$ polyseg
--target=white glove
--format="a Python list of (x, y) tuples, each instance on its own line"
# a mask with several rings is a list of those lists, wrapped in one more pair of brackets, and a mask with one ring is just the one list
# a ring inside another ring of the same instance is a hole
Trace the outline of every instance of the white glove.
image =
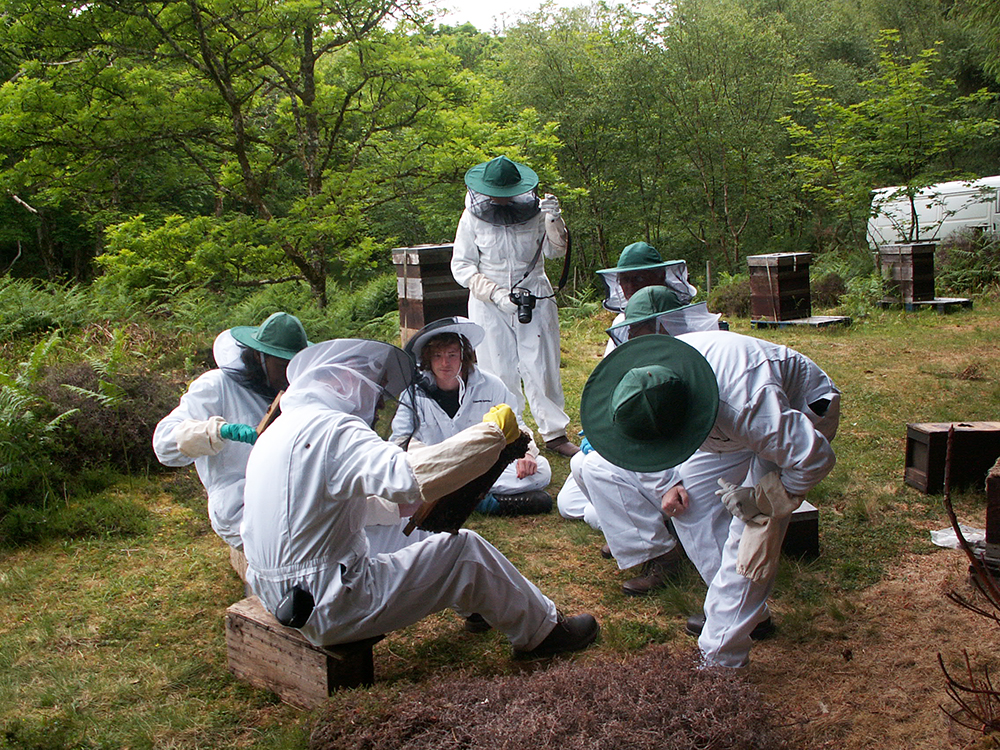
[(220, 435), (221, 428), (226, 422), (221, 416), (214, 416), (206, 420), (184, 420), (174, 429), (174, 437), (179, 451), (185, 455), (192, 458), (216, 455), (222, 450), (226, 442)]
[(720, 496), (722, 502), (728, 511), (734, 516), (744, 521), (750, 521), (762, 512), (758, 506), (755, 488), (735, 485), (721, 478), (717, 480), (721, 489), (716, 491), (716, 495)]
[(557, 197), (552, 194), (545, 193), (543, 198), (539, 202), (539, 209), (554, 219), (561, 215), (561, 211)]
[(502, 313), (507, 314), (514, 314), (517, 310), (516, 304), (510, 300), (510, 291), (499, 287), (491, 294), (491, 300)]
[(492, 300), (492, 295), (501, 288), (497, 284), (481, 273), (476, 273), (469, 279), (469, 289), (472, 296), (483, 302), (487, 302)]

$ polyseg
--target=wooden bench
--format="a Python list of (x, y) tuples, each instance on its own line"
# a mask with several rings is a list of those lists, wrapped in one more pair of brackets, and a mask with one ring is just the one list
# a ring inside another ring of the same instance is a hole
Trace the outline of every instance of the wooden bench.
[(285, 702), (298, 707), (312, 709), (323, 703), (334, 690), (373, 684), (374, 679), (373, 646), (385, 636), (378, 636), (357, 642), (329, 647), (315, 647), (297, 630), (283, 626), (267, 611), (256, 596), (250, 596), (230, 606), (226, 612), (226, 635), (229, 670), (236, 676), (254, 686), (274, 692)]

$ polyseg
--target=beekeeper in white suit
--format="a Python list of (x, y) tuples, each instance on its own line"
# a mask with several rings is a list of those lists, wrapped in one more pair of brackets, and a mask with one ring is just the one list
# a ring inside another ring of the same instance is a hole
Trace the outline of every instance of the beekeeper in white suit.
[[(175, 409), (157, 424), (153, 437), (153, 449), (162, 464), (174, 467), (194, 464), (208, 495), (208, 511), (213, 530), (238, 553), (243, 546), (239, 531), (242, 515), (246, 465), (256, 433), (255, 429), (279, 391), (287, 387), (286, 370), (289, 361), (308, 344), (306, 333), (300, 321), (289, 313), (275, 312), (258, 326), (238, 326), (220, 333), (214, 342), (213, 355), (218, 368), (203, 373), (191, 384)], [(245, 562), (240, 554), (233, 556), (233, 565), (242, 574)]]
[(807, 357), (786, 347), (728, 332), (698, 332), (673, 337), (661, 334), (634, 336), (600, 363), (583, 389), (581, 423), (601, 457), (585, 464), (584, 475), (609, 545), (623, 569), (656, 552), (665, 518), (671, 518), (677, 536), (708, 585), (703, 620), (692, 618), (688, 628), (700, 632), (699, 647), (707, 665), (741, 667), (748, 663), (753, 631), (761, 635), (770, 618), (767, 606), (788, 521), (804, 495), (831, 471), (836, 460), (830, 444), (839, 422), (840, 393), (827, 375)]
[[(501, 156), (470, 168), (464, 178), (468, 191), (454, 241), (451, 270), (456, 282), (470, 290), (468, 317), (486, 329), (486, 339), (477, 352), (482, 368), (498, 376), (517, 399), (515, 410), (521, 414), (526, 399), (546, 447), (567, 457), (580, 450), (566, 437), (569, 418), (564, 409), (564, 398), (560, 375), (559, 320), (552, 287), (544, 271), (544, 259), (565, 256), (569, 237), (556, 196), (546, 194), (540, 201), (535, 192), (538, 182), (537, 174), (527, 166)], [(511, 298), (511, 292), (527, 294), (520, 309)]]
[[(514, 396), (495, 375), (482, 370), (477, 366), (475, 349), (480, 345), (485, 335), (483, 328), (465, 317), (453, 316), (434, 321), (420, 330), (407, 342), (405, 350), (413, 355), (418, 367), (418, 376), (413, 385), (401, 394), (400, 405), (392, 421), (390, 441), (405, 448), (415, 444), (434, 445), (479, 422), (494, 405), (514, 402)], [(545, 490), (552, 476), (550, 464), (531, 439), (526, 455), (511, 463), (501, 474), (476, 510), (486, 514), (507, 516), (549, 513), (553, 499)], [(519, 417), (520, 430), (530, 432)]]
[[(505, 445), (520, 434), (513, 412), (504, 404), (487, 414), (483, 422), (435, 446), (408, 452), (381, 439), (371, 428), (383, 399), (396, 398), (413, 376), (413, 359), (394, 346), (366, 340), (336, 340), (313, 346), (291, 361), (288, 370), (290, 385), (282, 399), (282, 414), (257, 441), (248, 466), (242, 534), (249, 564), (248, 581), (267, 609), (319, 646), (351, 642), (405, 627), (445, 607), (478, 614), (508, 637), (517, 654), (540, 655), (585, 648), (600, 630), (592, 615), (563, 618), (552, 603), (501, 554), (475, 532), (439, 533), (395, 550), (371, 550), (364, 526), (387, 509), (403, 515), (462, 486), (496, 460)], [(298, 596), (290, 617), (283, 605)]]

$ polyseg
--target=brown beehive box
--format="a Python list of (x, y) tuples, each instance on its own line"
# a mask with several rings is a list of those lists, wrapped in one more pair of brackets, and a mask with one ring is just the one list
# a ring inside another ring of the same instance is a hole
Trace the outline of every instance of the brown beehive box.
[(905, 244), (886, 245), (879, 247), (879, 264), (882, 277), (886, 283), (888, 296), (887, 300), (908, 303), (935, 299), (934, 243), (909, 243)]
[(926, 493), (933, 494), (943, 491), (949, 427), (954, 426), (954, 438), (952, 451), (951, 482), (953, 486), (972, 485), (984, 486), (987, 474), (1000, 455), (1000, 422), (955, 422), (951, 423), (910, 423), (907, 427), (904, 479), (906, 484)]
[(413, 335), (427, 324), (444, 317), (468, 315), (468, 290), (457, 283), (450, 272), (453, 245), (424, 245), (412, 247), (392, 249), (392, 258), (397, 274), (397, 289), (401, 338), (404, 345)]
[(778, 321), (807, 318), (811, 316), (811, 297), (809, 271), (812, 257), (810, 253), (774, 253), (746, 257), (750, 274), (751, 296), (751, 319)]

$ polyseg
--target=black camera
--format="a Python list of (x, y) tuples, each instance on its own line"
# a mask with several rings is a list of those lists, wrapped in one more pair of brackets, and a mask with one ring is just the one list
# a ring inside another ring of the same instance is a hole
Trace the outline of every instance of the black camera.
[(531, 323), (532, 318), (532, 311), (536, 303), (536, 296), (528, 290), (524, 289), (514, 289), (509, 293), (509, 298), (517, 307), (517, 317), (519, 322), (523, 324)]

